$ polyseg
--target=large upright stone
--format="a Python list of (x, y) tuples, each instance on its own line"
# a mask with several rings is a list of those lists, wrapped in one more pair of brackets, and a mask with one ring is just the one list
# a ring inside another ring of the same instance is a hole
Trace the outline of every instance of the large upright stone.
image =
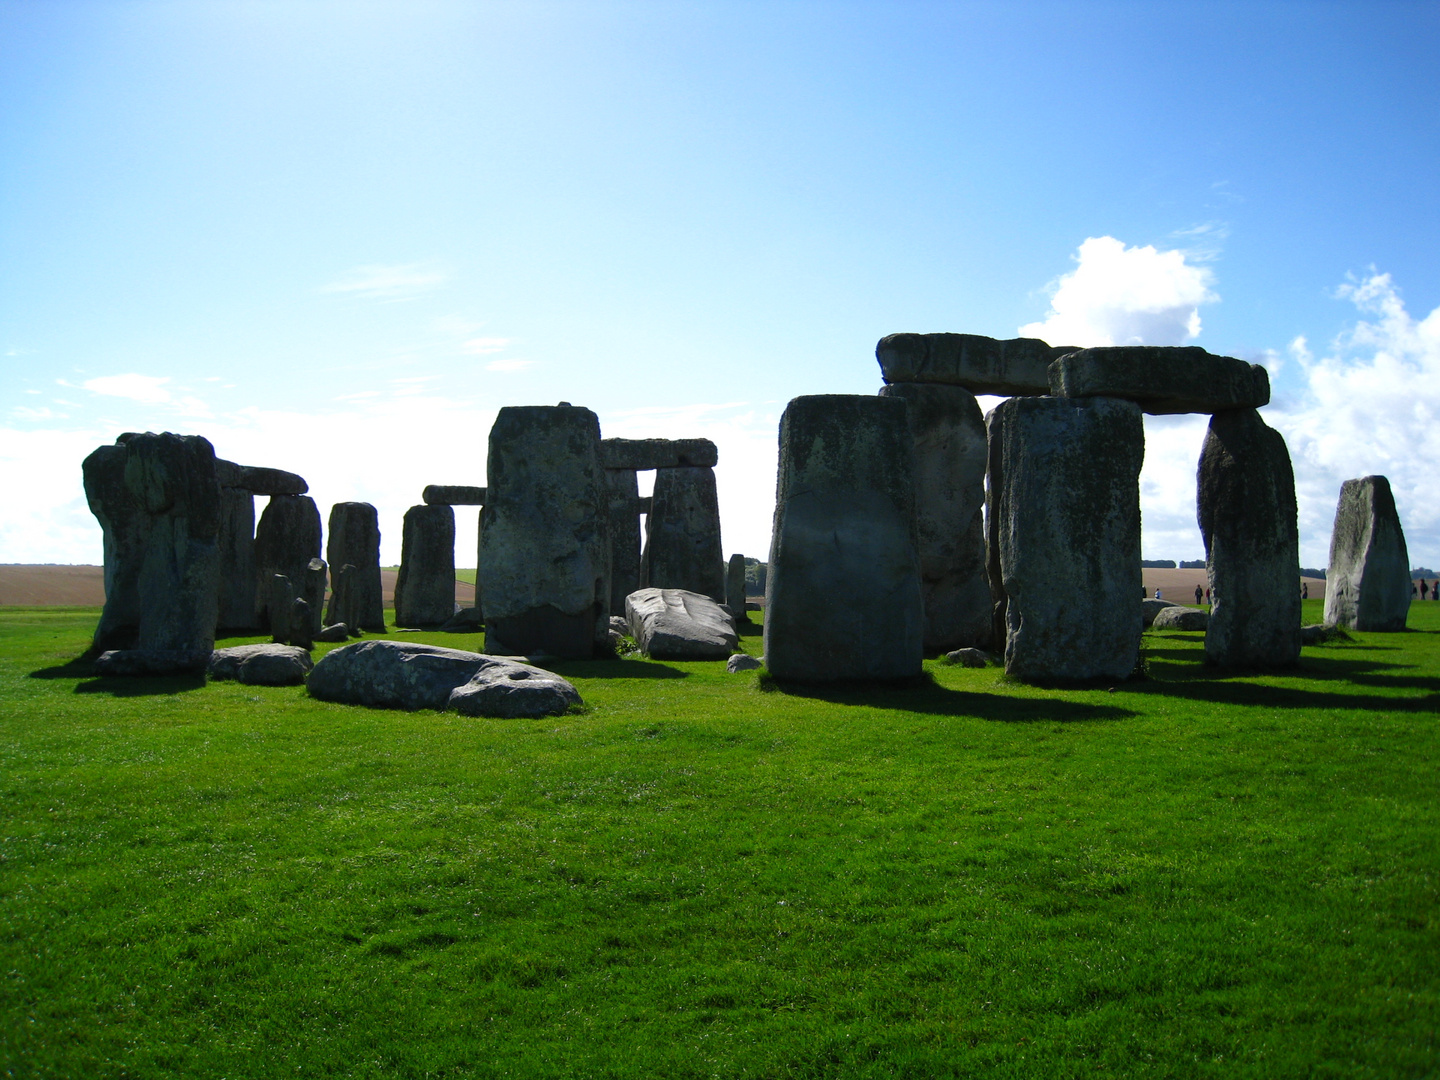
[(309, 560), (306, 566), (299, 595), (308, 605), (312, 617), (311, 634), (318, 633), (322, 627), (327, 578), (327, 566), (323, 559), (317, 557)]
[(880, 395), (905, 399), (915, 451), (915, 497), (925, 619), (925, 650), (935, 654), (965, 647), (987, 647), (991, 640), (991, 593), (986, 571), (983, 514), (987, 449), (985, 424), (976, 397), (962, 386), (904, 383), (883, 387)]
[(602, 462), (598, 417), (587, 408), (564, 405), (501, 408), (489, 435), (487, 502), (482, 512), (478, 579), (483, 599), (487, 652), (521, 654), (544, 652), (571, 659), (593, 656), (598, 624), (610, 604), (608, 495)]
[(1362, 631), (1399, 631), (1405, 628), (1413, 588), (1405, 539), (1388, 479), (1383, 476), (1368, 476), (1343, 482), (1333, 527), (1326, 583), (1325, 623)]
[(714, 467), (718, 462), (718, 449), (712, 440), (701, 438), (675, 440), (667, 439), (649, 439), (639, 440), (612, 438), (602, 440), (602, 458), (607, 469), (646, 470), (682, 467)]
[(732, 554), (727, 565), (726, 576), (725, 603), (737, 620), (746, 620), (746, 564), (744, 554)]
[(767, 667), (776, 678), (807, 682), (905, 678), (922, 671), (924, 623), (913, 489), (913, 448), (903, 399), (852, 395), (819, 395), (794, 398), (781, 420), (776, 509), (768, 569), (764, 644)]
[(1219, 666), (1250, 669), (1291, 667), (1298, 662), (1301, 647), (1297, 508), (1292, 464), (1282, 435), (1268, 427), (1253, 408), (1216, 413), (1210, 422), (1197, 473), (1197, 517), (1206, 548), (1208, 581), (1213, 599), (1205, 641), (1206, 661)]
[(991, 541), (998, 568), (1005, 621), (1005, 666), (1007, 674), (1034, 682), (1127, 678), (1135, 669), (1143, 626), (1138, 594), (1142, 590), (1138, 477), (1145, 453), (1141, 411), (1132, 403), (1113, 399), (1017, 398), (1002, 403), (990, 414), (991, 487), (996, 493)]
[(105, 552), (106, 605), (96, 632), (95, 646), (108, 651), (97, 663), (97, 670), (127, 673), (203, 670), (213, 647), (218, 607), (220, 500), (213, 447), (204, 437), (128, 432), (114, 446), (98, 448), (82, 464), (87, 500), (103, 529)]
[(385, 632), (383, 590), (379, 559), (380, 535), (377, 510), (372, 504), (361, 502), (341, 502), (333, 505), (329, 520), (325, 559), (332, 569), (349, 565), (356, 567), (356, 573), (347, 584), (349, 592), (345, 602), (352, 619), (337, 618), (333, 611), (327, 613), (327, 623), (345, 621), (350, 627), (375, 632)]
[(626, 609), (626, 597), (641, 587), (641, 513), (636, 470), (627, 469), (606, 469), (605, 474), (608, 497), (608, 509), (610, 544), (611, 580), (608, 613), (613, 616), (624, 617)]
[(1055, 348), (1038, 339), (1023, 338), (1000, 340), (979, 335), (947, 333), (897, 333), (882, 338), (876, 346), (876, 355), (886, 384), (929, 383), (960, 386), (974, 393), (1013, 396), (1044, 395), (1050, 393), (1048, 367), (1052, 360), (1068, 351), (1069, 347)]
[(220, 524), (218, 534), (219, 568), (217, 574), (218, 598), (217, 627), (233, 631), (251, 630), (256, 624), (256, 580), (254, 549), (255, 516), (253, 494), (247, 489), (222, 486), (220, 490)]
[[(273, 575), (281, 574), (293, 582), (306, 581), (310, 561), (321, 556), (322, 530), (320, 514), (312, 498), (305, 495), (273, 495), (262, 513), (256, 529), (254, 554), (256, 579), (258, 583), (256, 625), (266, 629), (272, 629), (268, 603), (268, 582)], [(288, 612), (283, 614), (283, 625), (288, 625)]]
[(439, 626), (451, 618), (455, 611), (455, 516), (450, 504), (414, 505), (404, 514), (401, 561), (395, 588), (395, 608), (397, 625), (407, 627)]
[(679, 467), (657, 469), (650, 512), (646, 518), (646, 539), (641, 568), (641, 587), (687, 590), (705, 595), (721, 603), (725, 598), (724, 561), (717, 494), (713, 469), (706, 467)]
[(1268, 374), (1263, 366), (1209, 353), (1200, 347), (1124, 346), (1076, 350), (1057, 358), (1049, 370), (1050, 392), (1058, 396), (1075, 397), (1107, 396), (1137, 402), (1148, 414), (1215, 413), (1228, 410), (1260, 408), (1270, 401)]
[[(267, 610), (276, 615), (271, 621), (271, 630), (273, 641), (279, 644), (290, 644), (293, 616), (293, 610), (296, 594), (293, 582), (285, 575), (273, 575), (268, 583)], [(284, 618), (279, 616), (284, 612)]]

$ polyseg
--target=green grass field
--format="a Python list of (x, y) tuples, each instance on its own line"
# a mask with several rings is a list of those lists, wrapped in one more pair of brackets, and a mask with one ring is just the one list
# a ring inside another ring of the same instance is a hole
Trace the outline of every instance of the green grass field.
[[(1440, 732), (1440, 604), (1414, 606), (1410, 631), (1306, 649), (1301, 669), (1283, 677), (1223, 677), (1203, 667), (1200, 634), (1146, 634), (1150, 680), (1079, 692), (1007, 684), (1000, 672), (926, 663), (934, 681), (901, 689), (766, 690), (754, 673), (728, 676), (720, 664), (620, 660), (558, 665), (580, 688), (587, 710), (558, 719), (502, 721), (376, 711), (310, 701), (303, 692), (183, 679), (93, 679), (82, 660), (95, 610), (0, 610), (0, 1074), (9, 1077), (1093, 1077), (1424, 1077), (1440, 1072)], [(476, 635), (406, 634), (409, 638), (475, 649)]]

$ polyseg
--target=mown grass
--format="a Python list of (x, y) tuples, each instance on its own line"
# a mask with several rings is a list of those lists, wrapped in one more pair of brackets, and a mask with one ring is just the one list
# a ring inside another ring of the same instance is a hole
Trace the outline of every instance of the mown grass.
[[(1301, 669), (1284, 677), (1225, 677), (1201, 665), (1200, 634), (1147, 634), (1150, 680), (1088, 691), (1039, 690), (1005, 682), (1000, 673), (927, 663), (931, 681), (903, 688), (764, 689), (754, 673), (726, 676), (722, 665), (620, 660), (560, 665), (585, 697), (584, 713), (533, 722), (363, 710), (309, 700), (302, 691), (176, 679), (96, 680), (81, 660), (95, 611), (9, 608), (0, 614), (0, 953), (4, 982), (0, 1067), (6, 1076), (609, 1076), (622, 1077), (1028, 1076), (1429, 1076), (1437, 1072), (1440, 864), (1436, 713), (1440, 700), (1440, 604), (1412, 608), (1411, 631), (1307, 649)], [(478, 635), (405, 634), (407, 638), (475, 648)]]

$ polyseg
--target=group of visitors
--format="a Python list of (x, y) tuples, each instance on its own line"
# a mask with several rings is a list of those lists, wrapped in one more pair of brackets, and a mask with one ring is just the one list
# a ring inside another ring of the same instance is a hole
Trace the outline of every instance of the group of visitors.
[(1421, 600), (1431, 599), (1440, 601), (1440, 577), (1435, 581), (1433, 585), (1422, 578), (1412, 582), (1412, 598), (1418, 593)]

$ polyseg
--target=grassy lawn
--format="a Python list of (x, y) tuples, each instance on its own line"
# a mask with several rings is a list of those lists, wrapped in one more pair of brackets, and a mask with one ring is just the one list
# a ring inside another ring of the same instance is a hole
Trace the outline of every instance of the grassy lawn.
[[(562, 719), (502, 721), (376, 711), (311, 701), (302, 691), (180, 679), (95, 679), (79, 661), (98, 612), (72, 609), (0, 609), (0, 1075), (20, 1077), (439, 1077), (1434, 1076), (1440, 1069), (1440, 731), (1440, 604), (1415, 605), (1410, 631), (1306, 649), (1301, 669), (1283, 677), (1222, 677), (1203, 667), (1201, 634), (1146, 634), (1151, 679), (1093, 691), (1047, 691), (1006, 683), (999, 672), (926, 663), (934, 682), (902, 689), (765, 690), (754, 673), (728, 676), (720, 664), (620, 660), (560, 665), (588, 707)], [(479, 635), (405, 634), (412, 639), (477, 649)]]

